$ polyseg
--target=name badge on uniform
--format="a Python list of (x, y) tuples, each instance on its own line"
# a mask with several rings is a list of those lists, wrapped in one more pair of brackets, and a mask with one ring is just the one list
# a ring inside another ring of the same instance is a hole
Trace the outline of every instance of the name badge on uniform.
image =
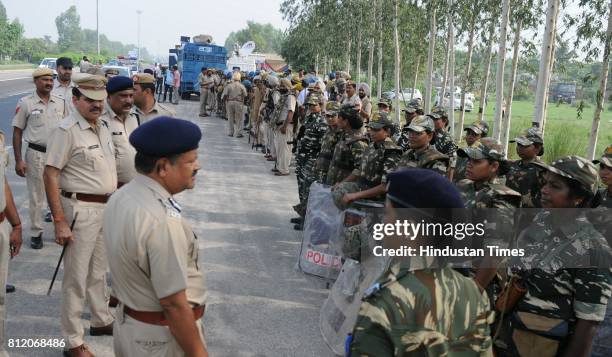
[(32, 115), (39, 115), (43, 113), (43, 110), (41, 109), (34, 109), (31, 114)]
[(99, 148), (99, 145), (97, 144), (95, 145), (89, 146), (88, 149), (91, 150), (98, 148)]

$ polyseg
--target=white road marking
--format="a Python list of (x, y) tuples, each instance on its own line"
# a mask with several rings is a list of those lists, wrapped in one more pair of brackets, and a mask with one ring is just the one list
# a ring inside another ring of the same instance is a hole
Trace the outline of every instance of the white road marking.
[(20, 77), (16, 78), (4, 79), (0, 80), (0, 82), (10, 81), (14, 80), (27, 79), (32, 77), (30, 76), (26, 77)]

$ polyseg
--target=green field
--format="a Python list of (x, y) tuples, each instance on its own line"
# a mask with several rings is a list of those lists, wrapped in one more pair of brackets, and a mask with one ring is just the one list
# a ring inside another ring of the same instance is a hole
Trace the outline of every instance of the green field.
[[(582, 156), (586, 156), (591, 126), (594, 113), (594, 105), (590, 104), (582, 113), (582, 118), (578, 120), (576, 108), (568, 104), (549, 103), (547, 111), (547, 118), (545, 126), (545, 152), (543, 159), (548, 162), (559, 157), (572, 154)], [(510, 138), (517, 136), (520, 132), (531, 126), (535, 103), (530, 101), (514, 101), (512, 105), (510, 134)], [(596, 155), (598, 158), (605, 148), (612, 143), (612, 111), (604, 110), (601, 118)], [(493, 129), (492, 120), (494, 113), (494, 104), (488, 106), (485, 111), (485, 120), (489, 123), (491, 134)], [(478, 102), (474, 103), (475, 111), (465, 114), (465, 123), (468, 124), (477, 120), (478, 116), (477, 110)], [(509, 158), (517, 159), (514, 144), (509, 145)], [(455, 123), (459, 121), (459, 111), (455, 111)], [(604, 104), (607, 110), (608, 104)]]
[(12, 70), (27, 69), (31, 69), (36, 67), (36, 65), (32, 64), (0, 64), (0, 71), (5, 70)]

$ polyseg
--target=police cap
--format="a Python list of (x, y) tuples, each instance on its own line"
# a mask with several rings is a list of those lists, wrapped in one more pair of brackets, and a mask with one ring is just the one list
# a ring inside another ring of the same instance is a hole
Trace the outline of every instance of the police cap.
[(129, 140), (133, 147), (140, 153), (147, 156), (158, 157), (167, 157), (187, 152), (198, 148), (202, 133), (199, 127), (195, 124), (187, 120), (180, 119), (164, 116), (156, 118), (141, 125), (130, 135)]
[(132, 79), (128, 77), (124, 76), (115, 76), (108, 81), (106, 88), (108, 94), (111, 94), (128, 89), (133, 89), (134, 83)]

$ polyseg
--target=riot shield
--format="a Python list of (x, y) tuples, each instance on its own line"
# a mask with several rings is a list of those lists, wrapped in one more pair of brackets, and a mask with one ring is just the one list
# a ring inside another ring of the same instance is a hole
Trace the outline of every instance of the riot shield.
[(311, 185), (307, 206), (304, 224), (302, 244), (298, 261), (298, 268), (304, 273), (327, 279), (334, 280), (337, 276), (342, 265), (341, 260), (340, 251), (336, 248), (342, 245), (335, 241), (340, 240), (342, 224), (342, 216), (341, 211), (334, 205), (330, 187), (316, 182)]
[(343, 245), (337, 249), (343, 250), (359, 260), (346, 258), (339, 275), (330, 290), (329, 294), (320, 311), (320, 329), (324, 340), (333, 352), (338, 355), (344, 355), (345, 341), (347, 335), (352, 331), (357, 318), (362, 298), (366, 290), (387, 268), (389, 264), (389, 258), (377, 257), (372, 254), (373, 248), (380, 243), (372, 238), (372, 225), (382, 220), (382, 203), (367, 201), (358, 201), (353, 204), (354, 209), (350, 209), (344, 212), (344, 218), (345, 228), (344, 237), (339, 243)]

